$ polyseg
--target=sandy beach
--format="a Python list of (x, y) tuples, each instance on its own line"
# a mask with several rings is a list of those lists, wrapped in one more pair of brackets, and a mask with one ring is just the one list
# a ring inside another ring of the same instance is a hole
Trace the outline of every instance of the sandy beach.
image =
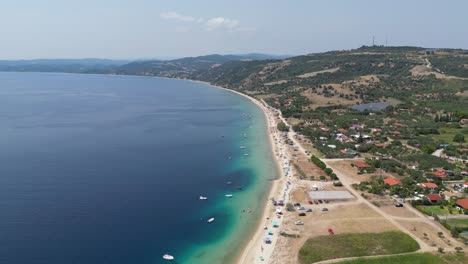
[[(279, 173), (280, 177), (274, 181), (270, 189), (268, 197), (272, 197), (276, 200), (283, 200), (285, 205), (289, 200), (289, 193), (293, 186), (290, 180), (293, 174), (293, 169), (289, 166), (290, 156), (288, 152), (288, 146), (281, 136), (281, 132), (277, 130), (277, 123), (283, 119), (279, 111), (254, 98), (240, 92), (218, 86), (206, 82), (196, 81), (224, 90), (235, 93), (248, 99), (258, 106), (264, 113), (267, 121), (269, 138)], [(269, 263), (279, 235), (281, 225), (282, 225), (283, 216), (277, 214), (273, 204), (269, 199), (265, 203), (262, 215), (255, 230), (246, 242), (244, 248), (240, 253), (236, 263), (242, 264), (263, 263)], [(268, 237), (272, 243), (266, 244), (263, 239)], [(276, 222), (278, 227), (272, 228), (272, 222)], [(273, 234), (269, 235), (266, 233), (271, 230)]]

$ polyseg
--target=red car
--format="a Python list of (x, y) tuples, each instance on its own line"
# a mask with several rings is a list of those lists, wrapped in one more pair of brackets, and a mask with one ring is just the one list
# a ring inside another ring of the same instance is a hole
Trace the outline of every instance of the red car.
[(308, 201), (309, 204), (313, 204), (313, 201), (309, 200)]

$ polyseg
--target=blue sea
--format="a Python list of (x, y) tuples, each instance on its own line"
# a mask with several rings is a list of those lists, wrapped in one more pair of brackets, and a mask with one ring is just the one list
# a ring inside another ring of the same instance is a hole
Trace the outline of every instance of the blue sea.
[[(17, 264), (102, 264), (169, 263), (161, 258), (167, 252), (177, 259), (171, 263), (231, 263), (250, 237), (259, 219), (272, 180), (278, 177), (267, 135), (266, 122), (262, 111), (247, 99), (233, 93), (196, 82), (145, 77), (42, 73), (0, 73), (0, 263)], [(215, 218), (214, 222), (206, 223), (211, 216)], [(199, 200), (200, 195), (207, 196), (207, 200)], [(233, 198), (226, 198), (224, 194), (233, 194)]]

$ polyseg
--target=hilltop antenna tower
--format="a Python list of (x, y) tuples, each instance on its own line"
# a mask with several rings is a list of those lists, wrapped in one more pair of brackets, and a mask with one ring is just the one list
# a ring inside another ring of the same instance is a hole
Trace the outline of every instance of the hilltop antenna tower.
[(372, 39), (372, 46), (375, 46), (375, 36), (373, 36)]
[(386, 37), (385, 44), (385, 46), (388, 46), (388, 37)]

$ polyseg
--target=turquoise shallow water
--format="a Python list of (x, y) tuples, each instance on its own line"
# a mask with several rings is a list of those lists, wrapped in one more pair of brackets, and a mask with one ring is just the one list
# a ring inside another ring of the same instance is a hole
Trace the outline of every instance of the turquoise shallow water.
[[(248, 239), (258, 220), (271, 180), (278, 176), (271, 154), (263, 113), (249, 100), (229, 92), (193, 82), (142, 77), (25, 73), (0, 73), (0, 235), (0, 263), (164, 263), (160, 257), (166, 252), (176, 256), (176, 263), (229, 263)], [(210, 216), (217, 219), (210, 225), (206, 221)], [(209, 196), (207, 201), (198, 200), (199, 195)], [(231, 200), (224, 197), (228, 193), (235, 195)], [(241, 211), (248, 208), (254, 212), (250, 214)], [(243, 190), (235, 189), (239, 184)], [(239, 149), (242, 144), (247, 150)]]

